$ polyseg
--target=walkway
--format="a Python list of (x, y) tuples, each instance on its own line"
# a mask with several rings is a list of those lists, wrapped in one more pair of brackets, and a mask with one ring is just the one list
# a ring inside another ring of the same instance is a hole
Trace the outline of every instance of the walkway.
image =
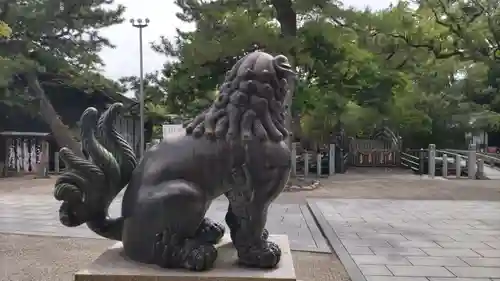
[[(44, 194), (33, 194), (23, 195), (18, 193), (16, 194), (0, 194), (0, 232), (7, 233), (73, 237), (84, 238), (101, 238), (92, 232), (84, 225), (74, 228), (68, 228), (60, 224), (58, 217), (59, 203), (52, 196)], [(317, 252), (331, 252), (313, 219), (306, 205), (302, 204), (273, 204), (270, 209), (267, 226), (271, 233), (288, 235), (293, 250)], [(227, 200), (223, 199), (214, 201), (207, 215), (209, 217), (220, 222), (224, 222), (224, 218), (227, 208)], [(113, 203), (110, 212), (112, 216), (117, 216), (120, 212), (120, 197), (118, 201)]]
[(500, 202), (469, 201), (405, 200), (365, 199), (308, 199), (309, 206), (332, 246), (346, 268), (353, 281), (485, 281), (500, 280)]
[[(334, 259), (338, 256), (354, 281), (500, 281), (500, 182), (493, 180), (445, 180), (431, 179), (412, 174), (407, 170), (362, 168), (349, 170), (347, 174), (340, 174), (321, 180), (323, 187), (312, 191), (288, 192), (281, 194), (271, 208), (267, 226), (272, 233), (288, 234), (293, 250), (329, 252), (329, 248), (320, 232), (322, 230), (335, 251)], [(57, 219), (59, 203), (54, 200), (51, 194), (54, 179), (43, 182), (36, 180), (20, 183), (6, 181), (4, 185), (0, 185), (0, 232), (23, 234), (99, 238), (84, 226), (73, 228), (62, 227)], [(207, 216), (222, 222), (228, 202), (222, 199), (215, 201)], [(112, 205), (111, 215), (119, 214), (119, 201)]]
[(490, 166), (491, 165), (484, 165), (484, 173), (487, 178), (493, 180), (499, 180), (500, 178), (500, 171), (498, 168)]

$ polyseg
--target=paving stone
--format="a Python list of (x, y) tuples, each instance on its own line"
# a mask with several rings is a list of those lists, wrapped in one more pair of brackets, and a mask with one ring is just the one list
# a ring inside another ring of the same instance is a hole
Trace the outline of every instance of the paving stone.
[(389, 269), (395, 276), (412, 277), (454, 277), (454, 275), (444, 267), (436, 266), (406, 266), (390, 265), (386, 265)]
[(383, 234), (379, 233), (367, 234), (362, 234), (358, 233), (358, 237), (359, 235), (361, 239), (371, 239), (375, 240), (392, 241), (407, 241), (408, 239), (403, 236), (404, 235), (398, 234)]
[(466, 220), (456, 219), (454, 220), (444, 220), (440, 221), (441, 223), (449, 225), (468, 225), (475, 226), (486, 225), (483, 221), (479, 220)]
[(490, 246), (482, 242), (437, 242), (440, 246), (444, 248), (467, 249), (493, 249)]
[(480, 254), (480, 255), (484, 257), (495, 258), (500, 258), (500, 250), (496, 250), (494, 249), (490, 250), (486, 249), (474, 249), (474, 251), (475, 251)]
[(403, 234), (403, 236), (407, 238), (410, 241), (417, 241), (438, 242), (450, 242), (457, 241), (452, 238), (452, 236), (444, 235), (433, 234), (429, 234), (424, 231), (420, 234)]
[(373, 255), (374, 253), (369, 247), (357, 246), (345, 246), (346, 249), (349, 254), (354, 255)]
[(480, 235), (460, 234), (453, 234), (449, 236), (455, 241), (464, 242), (500, 242), (500, 239), (494, 236), (488, 235)]
[(463, 257), (462, 260), (471, 266), (486, 267), (500, 267), (500, 258), (469, 258)]
[[(352, 259), (359, 267), (368, 265), (373, 266), (373, 270), (382, 270), (380, 266), (386, 266), (389, 270), (394, 269), (399, 276), (376, 276), (365, 271), (366, 281), (470, 281), (478, 281), (500, 279), (500, 249), (500, 202), (472, 201), (413, 200), (331, 199), (315, 199), (310, 201), (318, 202), (319, 209), (327, 216), (328, 212), (340, 214), (346, 220), (329, 220), (329, 227), (341, 231), (340, 240), (345, 247), (362, 252), (368, 247), (374, 253), (370, 255), (350, 254)], [(346, 233), (355, 233), (359, 238), (353, 239), (354, 236)], [(413, 256), (424, 253), (422, 256)]]
[(408, 222), (404, 223), (391, 223), (390, 225), (395, 228), (398, 229), (432, 229), (432, 226), (428, 223), (424, 223), (420, 222), (420, 223), (411, 222)]
[(407, 257), (407, 258), (410, 262), (412, 264), (416, 266), (467, 266), (467, 263), (466, 263), (462, 260), (456, 257), (430, 257), (426, 256), (428, 257)]
[(424, 277), (400, 277), (382, 276), (366, 276), (367, 281), (428, 281), (428, 279)]
[(430, 223), (429, 225), (434, 228), (438, 229), (453, 230), (461, 230), (470, 229), (472, 230), (477, 229), (470, 225), (466, 224), (453, 224), (435, 223)]
[[(54, 236), (63, 236), (83, 238), (101, 238), (92, 232), (84, 225), (73, 228), (69, 228), (60, 224), (58, 217), (59, 202), (49, 195), (23, 195), (1, 194), (0, 199), (0, 232), (24, 234), (30, 234)], [(306, 206), (302, 206), (298, 204), (274, 204), (270, 207), (267, 227), (271, 233), (280, 234), (287, 234), (290, 240), (292, 249), (301, 250), (326, 252), (331, 251), (325, 241), (313, 218), (303, 214), (304, 210), (309, 212)], [(207, 216), (219, 222), (224, 223), (224, 218), (227, 208), (227, 200), (215, 200), (208, 211)], [(113, 217), (119, 216), (121, 211), (121, 198), (120, 196), (112, 203), (109, 214)]]
[(349, 239), (342, 239), (341, 243), (347, 246), (362, 246), (367, 247), (371, 246), (376, 247), (393, 247), (388, 242), (383, 240), (364, 239), (358, 238), (360, 239), (353, 239), (347, 238)]
[(430, 256), (439, 257), (448, 257), (452, 256), (459, 257), (480, 257), (480, 255), (470, 249), (446, 249), (428, 248), (424, 248), (426, 249), (421, 249)]
[(433, 277), (429, 278), (429, 281), (489, 281), (492, 279), (478, 278), (458, 278), (454, 277), (446, 278), (447, 277), (441, 278), (431, 278)]
[(484, 243), (495, 249), (499, 249), (500, 251), (500, 241), (496, 241), (498, 242), (486, 242)]
[(432, 241), (416, 241), (413, 240), (409, 241), (391, 241), (390, 244), (395, 247), (400, 247), (419, 248), (442, 248), (436, 242)]
[(409, 261), (404, 257), (396, 255), (391, 256), (377, 255), (351, 255), (351, 256), (356, 263), (356, 264), (361, 265), (411, 265)]
[(370, 248), (375, 254), (379, 254), (386, 255), (388, 254), (406, 256), (429, 256), (419, 248), (400, 247), (396, 248), (378, 247), (370, 247)]
[(466, 230), (460, 230), (467, 234), (472, 235), (478, 235), (491, 236), (495, 236), (500, 235), (500, 230), (483, 230), (473, 229), (469, 230), (465, 229)]
[(445, 267), (451, 272), (458, 277), (469, 278), (500, 278), (500, 267)]
[(360, 265), (359, 267), (361, 271), (364, 275), (368, 275), (385, 276), (392, 276), (392, 274), (389, 270), (385, 265)]
[(360, 238), (357, 234), (357, 233), (348, 232), (344, 232), (336, 231), (336, 233), (339, 238), (346, 239), (360, 239)]

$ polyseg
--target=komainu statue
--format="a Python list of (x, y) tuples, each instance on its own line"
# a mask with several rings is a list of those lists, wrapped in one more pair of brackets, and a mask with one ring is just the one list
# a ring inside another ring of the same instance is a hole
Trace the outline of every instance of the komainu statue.
[[(130, 146), (112, 125), (123, 106), (118, 103), (114, 104), (99, 117), (96, 108), (88, 108), (81, 117), (82, 148), (89, 159), (82, 159), (66, 148), (61, 148), (60, 155), (68, 170), (56, 181), (54, 197), (62, 202), (59, 213), (61, 223), (71, 228), (85, 223), (94, 233), (109, 239), (122, 241), (125, 255), (138, 262), (153, 264), (166, 268), (184, 268), (197, 271), (207, 270), (212, 267), (218, 254), (215, 246), (224, 234), (224, 226), (204, 217), (213, 199), (223, 195), (230, 201), (225, 219), (230, 231), (230, 235), (238, 254), (239, 263), (245, 266), (260, 268), (273, 268), (280, 262), (281, 250), (276, 244), (268, 240), (268, 233), (265, 227), (269, 206), (283, 189), (289, 177), (291, 161), (291, 156), (285, 140), (289, 134), (284, 126), (285, 112), (284, 102), (288, 91), (288, 81), (296, 78), (286, 57), (281, 55), (275, 56), (257, 51), (247, 55), (237, 62), (227, 74), (216, 99), (210, 107), (191, 121), (183, 133), (167, 138), (144, 153), (143, 159), (138, 160)], [(108, 209), (113, 199), (125, 188), (121, 216), (117, 218), (108, 218)]]

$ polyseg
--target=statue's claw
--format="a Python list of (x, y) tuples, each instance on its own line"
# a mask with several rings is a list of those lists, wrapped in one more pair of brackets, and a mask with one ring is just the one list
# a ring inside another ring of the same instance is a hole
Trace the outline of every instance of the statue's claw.
[(200, 225), (196, 235), (196, 239), (200, 241), (212, 244), (216, 244), (220, 241), (223, 236), (225, 232), (225, 229), (223, 225), (213, 221), (207, 218), (204, 218), (204, 219)]
[(212, 268), (217, 258), (217, 251), (212, 244), (200, 244), (192, 249), (184, 261), (183, 267), (190, 270), (197, 271), (203, 271)]
[(180, 239), (177, 235), (173, 235), (167, 231), (157, 234), (156, 241), (154, 248), (154, 262), (158, 265), (165, 268), (183, 268), (195, 271), (203, 271), (212, 268), (217, 257), (217, 250), (212, 244), (196, 239)]
[(261, 246), (254, 247), (250, 247), (247, 251), (239, 252), (239, 260), (240, 264), (251, 267), (262, 268), (273, 268), (279, 263), (281, 256), (281, 250), (278, 245), (273, 242), (269, 241), (264, 241)]

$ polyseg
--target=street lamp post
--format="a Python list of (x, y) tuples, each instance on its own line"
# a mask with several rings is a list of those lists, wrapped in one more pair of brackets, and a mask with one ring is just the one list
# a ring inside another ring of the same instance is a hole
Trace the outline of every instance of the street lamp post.
[(140, 112), (140, 122), (141, 126), (140, 135), (140, 141), (139, 158), (142, 158), (144, 152), (145, 146), (145, 141), (144, 126), (145, 122), (144, 111), (144, 88), (143, 65), (143, 39), (142, 32), (143, 28), (147, 27), (150, 22), (148, 18), (144, 19), (131, 19), (130, 22), (133, 27), (139, 28), (139, 36), (140, 68), (140, 86), (139, 90)]

